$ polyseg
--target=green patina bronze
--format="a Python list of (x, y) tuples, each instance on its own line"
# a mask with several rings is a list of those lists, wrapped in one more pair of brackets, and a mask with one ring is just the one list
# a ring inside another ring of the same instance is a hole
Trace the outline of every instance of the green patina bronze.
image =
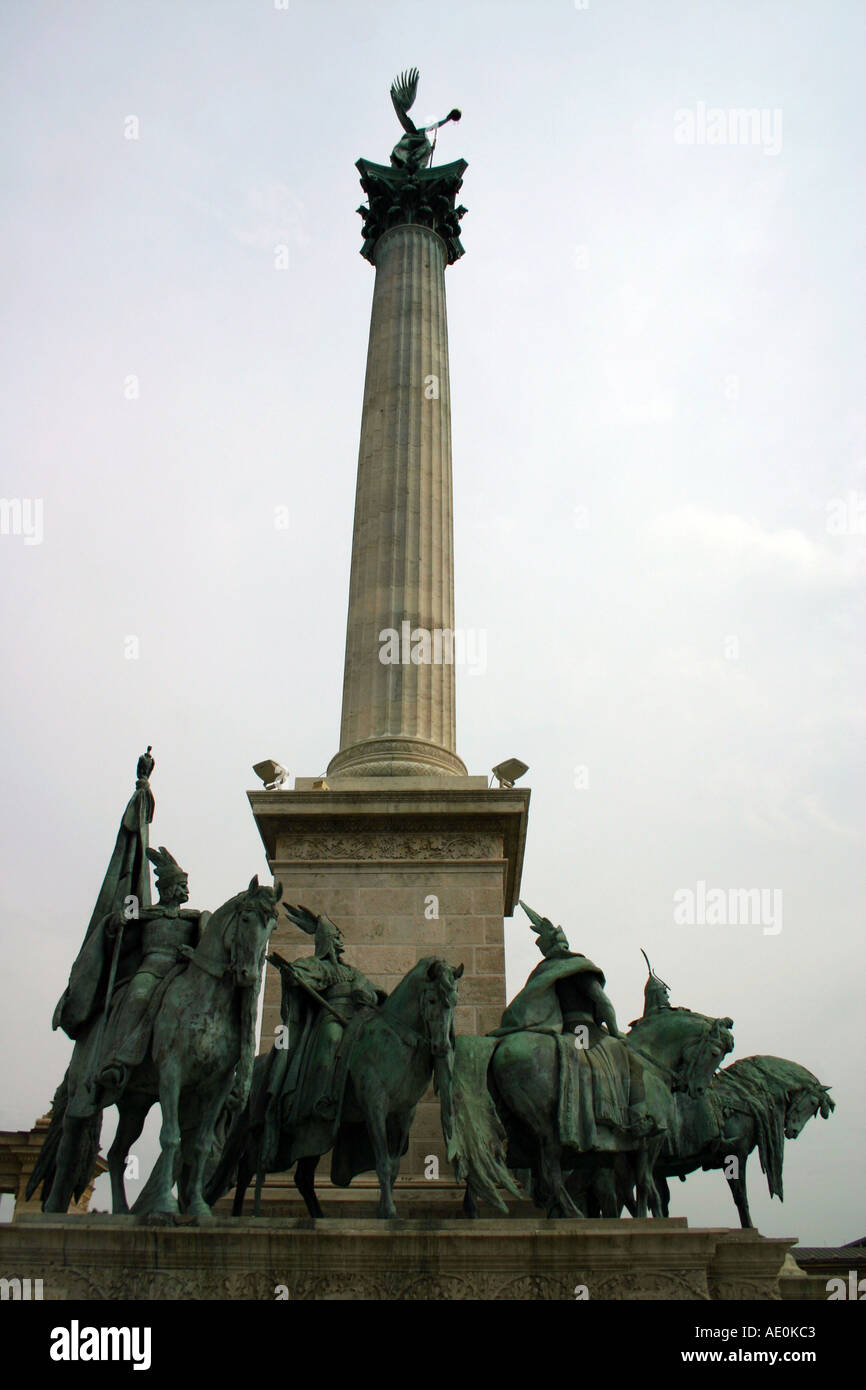
[(455, 205), (467, 164), (462, 160), (434, 168), (430, 167), (434, 148), (427, 136), (450, 121), (460, 120), (460, 112), (454, 109), (443, 119), (423, 128), (416, 127), (407, 113), (415, 101), (419, 77), (418, 70), (413, 68), (396, 79), (391, 88), (391, 99), (405, 133), (392, 152), (389, 167), (359, 159), (356, 164), (369, 205), (357, 208), (363, 219), (361, 255), (375, 264), (375, 246), (382, 233), (396, 225), (415, 224), (429, 227), (441, 237), (446, 247), (447, 264), (452, 263), (464, 254), (460, 239), (460, 221), (467, 209)]
[(280, 970), (282, 990), (281, 1015), (284, 1032), (281, 1047), (275, 1048), (267, 1086), (273, 1101), (268, 1110), (262, 1149), (262, 1164), (268, 1170), (276, 1159), (280, 1130), (291, 1130), (292, 1140), (284, 1167), (291, 1167), (298, 1159), (324, 1153), (333, 1145), (341, 1099), (338, 1093), (345, 1078), (337, 1075), (337, 1063), (347, 1026), (361, 1011), (377, 1008), (388, 996), (372, 985), (360, 971), (342, 960), (346, 948), (339, 927), (324, 915), (316, 916), (304, 907), (285, 906), (288, 919), (315, 939), (314, 955), (291, 964), (278, 955), (269, 956), (269, 962)]
[(519, 1174), (535, 1203), (553, 1217), (583, 1215), (594, 1202), (604, 1215), (615, 1215), (617, 1171), (626, 1170), (636, 1191), (636, 1213), (642, 1215), (659, 1202), (652, 1171), (667, 1130), (671, 1087), (696, 1094), (706, 1087), (721, 1058), (733, 1045), (727, 1021), (663, 1007), (660, 992), (654, 991), (639, 1042), (620, 1034), (601, 970), (584, 956), (570, 951), (563, 930), (524, 906), (545, 958), (504, 1013), (501, 1027), (486, 1038), (457, 1038), (454, 1080), (455, 1116), (449, 1151), (459, 1178), (467, 1183), (467, 1211), (474, 1215), (476, 1198), (503, 1205), (497, 1186), (514, 1191), (509, 1169)]
[(570, 950), (563, 931), (524, 905), (545, 958), (504, 1013), (501, 1026), (486, 1038), (457, 1038), (454, 1078), (455, 1116), (449, 1151), (459, 1178), (467, 1184), (465, 1210), (474, 1217), (478, 1198), (504, 1207), (502, 1192), (516, 1193), (515, 1178), (549, 1216), (669, 1215), (669, 1178), (702, 1169), (723, 1169), (744, 1227), (751, 1225), (745, 1175), (747, 1157), (756, 1147), (771, 1195), (782, 1197), (783, 1141), (796, 1138), (812, 1115), (828, 1118), (835, 1106), (827, 1087), (801, 1065), (774, 1057), (745, 1058), (718, 1072), (721, 1061), (733, 1048), (732, 1019), (707, 1016), (670, 1004), (668, 985), (648, 966), (643, 1015), (621, 1036), (598, 966)]
[(376, 1170), (380, 1186), (379, 1217), (395, 1217), (393, 1189), (418, 1102), (433, 1079), (440, 1101), (444, 1132), (451, 1133), (454, 1015), (462, 966), (455, 969), (433, 956), (417, 963), (388, 997), (369, 983), (360, 971), (342, 962), (343, 946), (340, 930), (330, 919), (296, 907), (285, 908), (290, 921), (315, 938), (315, 955), (289, 963), (276, 954), (268, 958), (281, 972), (283, 1035), (269, 1052), (257, 1058), (249, 1101), (230, 1129), (205, 1195), (212, 1203), (234, 1186), (233, 1214), (241, 1215), (247, 1185), (256, 1176), (256, 1215), (260, 1210), (261, 1187), (266, 1173), (295, 1169), (294, 1180), (312, 1217), (323, 1216), (315, 1191), (315, 1173), (320, 1157), (332, 1150), (331, 1181), (345, 1187), (361, 1172)]
[(749, 1155), (756, 1147), (770, 1194), (783, 1200), (784, 1141), (796, 1139), (810, 1118), (819, 1115), (826, 1120), (836, 1107), (828, 1088), (799, 1063), (771, 1056), (755, 1056), (741, 1059), (718, 1072), (706, 1094), (695, 1099), (684, 1096), (676, 1097), (682, 1121), (672, 1133), (673, 1141), (664, 1145), (656, 1162), (656, 1180), (660, 1201), (653, 1215), (668, 1216), (670, 1201), (668, 1177), (681, 1177), (698, 1170), (721, 1170), (725, 1175), (743, 1228), (752, 1228), (746, 1181), (746, 1166)]
[[(280, 892), (258, 884), (258, 879), (212, 914), (183, 909), (188, 898), (187, 875), (167, 849), (150, 850), (146, 842), (154, 805), (148, 779), (154, 765), (149, 751), (139, 762), (136, 790), (124, 813), (114, 852), (81, 948), (53, 1020), (74, 1040), (72, 1059), (54, 1098), (50, 1130), (28, 1186), (28, 1196), (42, 1187), (46, 1212), (65, 1212), (73, 1195), (80, 1196), (92, 1176), (104, 1108), (115, 1103), (121, 1115), (109, 1158), (114, 1212), (127, 1210), (123, 1183), (126, 1155), (157, 1098), (162, 1110), (161, 1154), (135, 1210), (173, 1214), (182, 1208), (200, 1220), (209, 1215), (202, 1193), (204, 1166), (212, 1147), (215, 1122), (231, 1096), (238, 1107), (246, 1101), (254, 1063), (256, 1007), (268, 938), (275, 925)], [(159, 902), (151, 904), (147, 859), (156, 867)], [(179, 1180), (181, 1204), (171, 1192)], [(180, 1132), (189, 1137), (182, 1150)]]

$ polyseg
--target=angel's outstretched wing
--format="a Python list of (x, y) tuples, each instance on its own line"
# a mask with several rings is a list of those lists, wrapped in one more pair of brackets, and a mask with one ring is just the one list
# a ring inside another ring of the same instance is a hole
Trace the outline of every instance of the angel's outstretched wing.
[(392, 83), (390, 90), (391, 99), (400, 123), (408, 133), (415, 133), (417, 128), (408, 116), (407, 112), (412, 106), (416, 97), (419, 78), (418, 68), (412, 68), (399, 75)]

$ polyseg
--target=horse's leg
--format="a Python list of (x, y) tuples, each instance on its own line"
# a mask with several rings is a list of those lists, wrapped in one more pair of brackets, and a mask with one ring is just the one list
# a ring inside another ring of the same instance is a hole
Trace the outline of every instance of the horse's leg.
[(180, 1058), (175, 1054), (166, 1056), (159, 1072), (159, 1097), (163, 1120), (160, 1132), (161, 1158), (158, 1186), (150, 1210), (174, 1214), (179, 1212), (179, 1204), (172, 1192), (175, 1178), (175, 1170), (181, 1146), (181, 1132), (179, 1118), (179, 1108), (181, 1088), (180, 1071)]
[(655, 1219), (663, 1215), (661, 1195), (656, 1182), (656, 1165), (664, 1143), (663, 1137), (648, 1139), (646, 1149), (646, 1186), (650, 1213)]
[(319, 1159), (319, 1155), (311, 1155), (298, 1160), (295, 1168), (294, 1179), (295, 1186), (303, 1198), (310, 1216), (316, 1219), (322, 1218), (324, 1214), (315, 1191), (315, 1174)]
[(662, 1218), (668, 1218), (670, 1209), (670, 1189), (666, 1175), (662, 1174), (657, 1176), (656, 1183), (660, 1204), (660, 1213)]
[(411, 1120), (414, 1116), (414, 1111), (408, 1123), (401, 1124), (398, 1132), (393, 1136), (394, 1140), (391, 1157), (391, 1186), (392, 1194), (398, 1176), (404, 1150), (407, 1146)]
[(572, 1200), (577, 1205), (583, 1209), (587, 1207), (586, 1199), (588, 1187), (592, 1180), (584, 1166), (578, 1165), (570, 1170), (565, 1179), (565, 1186)]
[(235, 1190), (232, 1208), (232, 1216), (237, 1217), (242, 1216), (245, 1195), (253, 1174), (253, 1170), (246, 1146), (239, 1157)]
[(561, 1167), (561, 1152), (559, 1142), (548, 1133), (543, 1132), (538, 1135), (539, 1147), (539, 1171), (543, 1195), (542, 1199), (549, 1218), (583, 1217), (584, 1213), (571, 1198), (566, 1190)]
[(624, 1184), (619, 1194), (621, 1205), (625, 1207), (630, 1217), (634, 1218), (637, 1214), (637, 1203), (635, 1199), (634, 1192), (630, 1185)]
[(648, 1197), (651, 1178), (647, 1145), (645, 1141), (640, 1143), (638, 1148), (633, 1153), (634, 1176), (635, 1186), (635, 1217), (640, 1218), (646, 1218), (648, 1214)]
[(202, 1100), (199, 1119), (193, 1140), (188, 1185), (185, 1191), (185, 1209), (200, 1222), (213, 1220), (212, 1212), (204, 1196), (203, 1189), (205, 1168), (213, 1146), (216, 1123), (222, 1110), (230, 1088), (231, 1080), (225, 1085), (216, 1085), (207, 1097)]
[(737, 1153), (731, 1156), (736, 1159), (737, 1175), (726, 1178), (740, 1218), (742, 1228), (747, 1229), (753, 1228), (748, 1201), (746, 1181), (746, 1167), (748, 1154), (744, 1153)]
[(469, 1219), (478, 1219), (478, 1207), (467, 1182), (463, 1202), (463, 1212), (465, 1217)]
[(633, 1219), (636, 1215), (637, 1205), (635, 1198), (636, 1179), (635, 1174), (635, 1166), (632, 1153), (627, 1151), (615, 1155), (613, 1167), (615, 1204), (616, 1204), (615, 1216), (620, 1217), (624, 1208)]
[(152, 1101), (144, 1098), (138, 1099), (124, 1095), (118, 1105), (119, 1118), (115, 1137), (106, 1157), (110, 1176), (113, 1214), (125, 1214), (129, 1212), (124, 1183), (126, 1163), (129, 1150), (141, 1133)]
[(255, 1217), (260, 1217), (261, 1213), (262, 1193), (266, 1175), (262, 1166), (259, 1163), (256, 1168), (255, 1176), (254, 1207), (253, 1213)]
[(597, 1214), (605, 1218), (617, 1218), (619, 1214), (619, 1203), (617, 1195), (617, 1187), (614, 1165), (597, 1168), (594, 1175), (593, 1192), (597, 1205)]
[(362, 1095), (359, 1100), (374, 1153), (376, 1170), (380, 1187), (380, 1200), (377, 1214), (380, 1219), (394, 1219), (397, 1214), (393, 1199), (392, 1186), (392, 1164), (388, 1146), (386, 1118), (381, 1108)]

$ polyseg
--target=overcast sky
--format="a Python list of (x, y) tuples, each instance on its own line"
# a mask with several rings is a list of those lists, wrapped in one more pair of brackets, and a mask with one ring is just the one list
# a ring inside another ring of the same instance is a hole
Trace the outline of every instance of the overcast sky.
[[(761, 1231), (829, 1245), (864, 1236), (863, 594), (866, 511), (863, 386), (863, 9), (852, 4), (742, 0), (724, 5), (555, 0), (442, 3), (235, 0), (3, 4), (2, 229), (5, 289), (0, 495), (31, 503), (32, 535), (0, 534), (3, 618), (2, 993), (2, 1127), (27, 1129), (47, 1107), (71, 1049), (49, 1020), (83, 935), (145, 743), (155, 746), (153, 843), (167, 844), (189, 871), (192, 905), (213, 908), (268, 868), (246, 799), (253, 761), (273, 756), (299, 776), (319, 775), (337, 750), (357, 443), (374, 270), (360, 258), (358, 156), (384, 162), (400, 133), (387, 93), (395, 72), (417, 63), (421, 119), (464, 110), (440, 135), (436, 161), (466, 157), (464, 259), (447, 271), (453, 414), (457, 626), (485, 634), (486, 667), (458, 672), (458, 750), (474, 774), (511, 755), (530, 763), (532, 802), (521, 897), (563, 925), (573, 946), (603, 967), (621, 1023), (641, 1013), (645, 947), (677, 1004), (733, 1017), (737, 1057), (764, 1052), (797, 1060), (831, 1086), (839, 1109), (786, 1147), (784, 1206), (771, 1200), (754, 1157), (751, 1211)], [(709, 888), (779, 890), (782, 915), (749, 925), (676, 925), (675, 893)], [(717, 1172), (674, 1185), (672, 1211), (697, 1224), (732, 1225), (736, 1210)], [(539, 959), (524, 920), (506, 923), (510, 994)]]

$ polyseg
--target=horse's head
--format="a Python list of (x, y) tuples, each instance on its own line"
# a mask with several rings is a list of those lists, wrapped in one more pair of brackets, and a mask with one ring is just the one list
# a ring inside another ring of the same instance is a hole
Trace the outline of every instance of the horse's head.
[(685, 1008), (670, 1008), (653, 1013), (633, 1024), (627, 1039), (637, 1050), (671, 1071), (671, 1090), (684, 1091), (694, 1100), (706, 1091), (723, 1057), (733, 1049), (732, 1019), (707, 1017)]
[(282, 895), (282, 883), (275, 888), (259, 884), (258, 877), (254, 875), (247, 889), (225, 906), (234, 908), (223, 925), (222, 940), (234, 984), (242, 988), (257, 988), (260, 982), (268, 940), (276, 924), (276, 909)]
[(679, 1076), (680, 1086), (693, 1099), (703, 1095), (709, 1086), (723, 1058), (733, 1050), (734, 1040), (732, 1032), (733, 1022), (732, 1018), (708, 1018), (694, 1013), (693, 1018), (702, 1020), (705, 1026), (684, 1046)]
[(823, 1119), (827, 1119), (835, 1108), (835, 1101), (829, 1096), (829, 1088), (816, 1081), (816, 1085), (807, 1085), (791, 1094), (786, 1108), (784, 1127), (785, 1139), (794, 1139), (798, 1137), (808, 1120), (820, 1113)]
[(419, 963), (419, 967), (423, 967), (420, 978), (420, 1011), (425, 1034), (434, 1058), (444, 1058), (452, 1055), (454, 1047), (454, 1011), (456, 1007), (458, 994), (457, 982), (463, 974), (463, 965), (452, 967), (439, 958), (431, 957)]

